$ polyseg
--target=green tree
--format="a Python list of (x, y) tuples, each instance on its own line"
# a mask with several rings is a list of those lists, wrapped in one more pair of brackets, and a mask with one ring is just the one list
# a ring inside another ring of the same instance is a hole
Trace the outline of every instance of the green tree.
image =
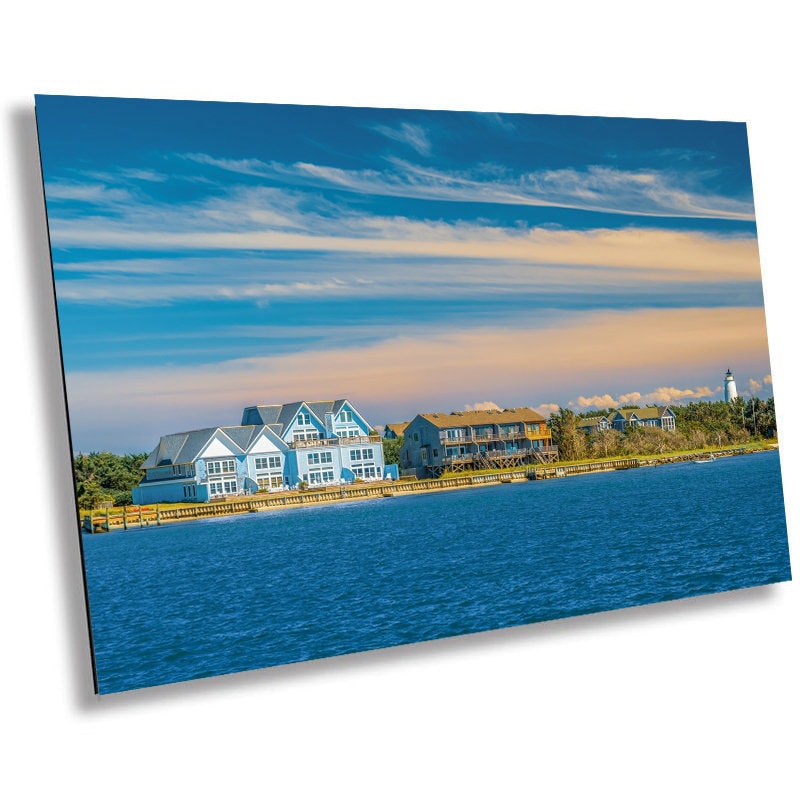
[(552, 413), (549, 421), (552, 432), (554, 444), (559, 447), (559, 460), (568, 461), (582, 459), (586, 454), (586, 436), (577, 428), (577, 417), (571, 410), (561, 407), (558, 413)]
[(79, 507), (83, 509), (97, 509), (102, 502), (113, 502), (113, 498), (112, 494), (101, 487), (93, 480), (83, 481), (78, 487), (77, 492), (77, 498)]
[(131, 503), (131, 490), (138, 485), (142, 477), (141, 465), (146, 458), (146, 454), (130, 454), (122, 456), (106, 452), (92, 452), (87, 455), (80, 453), (74, 458), (73, 465), (77, 497), (80, 505), (85, 508), (92, 508), (101, 502), (113, 502), (117, 505), (125, 505)]
[(384, 460), (385, 464), (400, 464), (400, 451), (404, 444), (404, 436), (400, 436), (393, 439), (383, 439)]

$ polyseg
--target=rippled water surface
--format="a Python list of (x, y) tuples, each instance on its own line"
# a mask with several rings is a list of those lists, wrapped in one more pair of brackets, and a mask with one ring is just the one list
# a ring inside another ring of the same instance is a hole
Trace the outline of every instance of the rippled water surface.
[(623, 607), (790, 580), (790, 567), (777, 451), (723, 459), (707, 465), (683, 464), (311, 508), (291, 509), (83, 537), (98, 684), (101, 694)]

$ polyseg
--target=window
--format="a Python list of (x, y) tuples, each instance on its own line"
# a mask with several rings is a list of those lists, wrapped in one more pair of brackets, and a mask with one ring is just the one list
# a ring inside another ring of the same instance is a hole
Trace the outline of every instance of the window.
[(332, 483), (334, 479), (334, 474), (333, 470), (313, 470), (309, 472), (308, 480), (310, 485), (315, 485), (327, 483)]
[(433, 449), (433, 456), (434, 458), (438, 458), (439, 453), (438, 450), (439, 449)]
[(306, 412), (300, 412), (297, 417), (297, 424), (307, 426), (311, 424), (310, 414)]
[(307, 457), (309, 465), (316, 464), (320, 463), (320, 453), (309, 453)]
[(255, 460), (255, 466), (256, 470), (277, 469), (281, 467), (281, 456), (269, 456), (267, 457), (257, 457)]
[(352, 411), (348, 410), (342, 410), (339, 415), (340, 422), (349, 423), (353, 422), (353, 415)]
[(351, 462), (366, 461), (373, 460), (374, 456), (373, 452), (373, 448), (365, 448), (361, 449), (355, 449), (350, 451), (350, 458)]
[(208, 475), (220, 475), (226, 473), (231, 473), (235, 472), (235, 460), (224, 460), (222, 461), (209, 461), (207, 464)]

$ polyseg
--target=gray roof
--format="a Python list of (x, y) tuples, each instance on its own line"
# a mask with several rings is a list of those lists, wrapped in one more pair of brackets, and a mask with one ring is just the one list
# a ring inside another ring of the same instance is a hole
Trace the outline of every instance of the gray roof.
[(244, 455), (263, 432), (278, 445), (283, 443), (272, 428), (261, 425), (237, 426), (209, 428), (162, 436), (157, 447), (153, 450), (141, 466), (142, 469), (191, 463), (195, 461), (206, 446), (218, 432), (229, 440), (235, 453), (237, 449)]
[(345, 399), (337, 400), (309, 401), (297, 401), (281, 405), (258, 405), (245, 408), (243, 412), (242, 425), (271, 425), (276, 433), (281, 433), (294, 419), (301, 407), (305, 406), (323, 427), (326, 413), (337, 414), (346, 402), (354, 409), (354, 405)]
[(176, 464), (190, 463), (215, 433), (218, 428), (206, 428), (198, 430), (173, 434), (162, 436), (157, 446), (143, 463), (140, 468), (145, 469)]

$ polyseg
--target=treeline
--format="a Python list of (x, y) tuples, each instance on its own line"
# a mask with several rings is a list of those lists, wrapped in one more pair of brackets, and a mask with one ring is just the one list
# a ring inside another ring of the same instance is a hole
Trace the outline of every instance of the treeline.
[(76, 491), (79, 507), (87, 509), (96, 508), (103, 502), (111, 502), (116, 506), (130, 505), (132, 501), (132, 489), (138, 485), (143, 475), (140, 468), (148, 454), (130, 454), (121, 456), (107, 452), (80, 454), (75, 457), (73, 463)]
[(673, 451), (744, 444), (748, 441), (775, 437), (777, 429), (773, 397), (765, 400), (755, 397), (745, 401), (741, 397), (729, 403), (724, 401), (691, 403), (684, 406), (669, 406), (677, 418), (675, 432), (647, 426), (630, 427), (623, 432), (612, 429), (585, 434), (578, 426), (579, 420), (599, 415), (610, 416), (616, 408), (576, 414), (569, 409), (562, 408), (551, 416), (549, 421), (553, 434), (553, 441), (559, 448), (560, 460), (576, 460), (586, 458), (601, 458), (649, 455)]

